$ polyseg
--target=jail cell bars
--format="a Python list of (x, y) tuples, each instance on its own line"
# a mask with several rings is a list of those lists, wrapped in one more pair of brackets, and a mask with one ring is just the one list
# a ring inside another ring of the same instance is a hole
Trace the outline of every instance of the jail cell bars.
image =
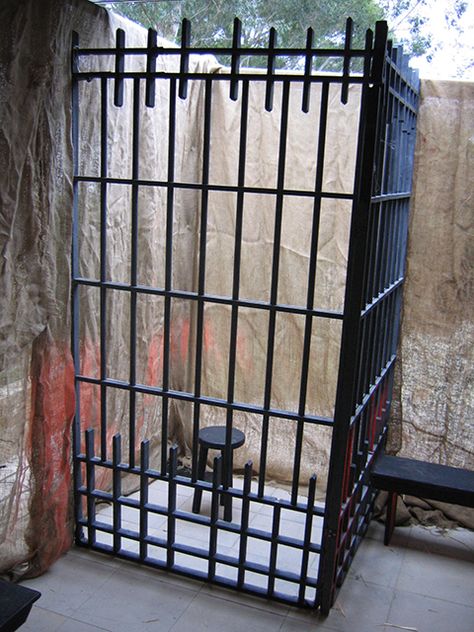
[[(241, 24), (236, 18), (232, 49), (192, 49), (189, 21), (183, 21), (181, 48), (159, 47), (156, 32), (149, 30), (147, 48), (126, 47), (124, 31), (118, 29), (115, 48), (82, 49), (75, 34), (72, 48), (74, 176), (74, 225), (72, 262), (73, 348), (76, 376), (76, 412), (73, 440), (77, 543), (168, 570), (299, 605), (329, 609), (370, 518), (374, 496), (367, 483), (367, 467), (385, 435), (390, 402), (403, 275), (417, 93), (414, 78), (402, 56), (386, 44), (386, 24), (378, 23), (374, 34), (368, 30), (364, 50), (351, 47), (352, 21), (348, 19), (343, 50), (314, 49), (312, 29), (308, 29), (305, 49), (277, 49), (276, 32), (271, 28), (268, 48), (250, 50), (241, 46)], [(314, 304), (321, 209), (326, 200), (343, 200), (353, 206), (344, 306), (339, 311)], [(342, 104), (347, 104), (351, 86), (360, 86), (359, 133), (353, 190), (342, 192), (324, 189), (329, 93), (338, 87)], [(251, 196), (270, 196), (274, 211), (268, 298), (241, 297), (242, 250), (246, 203)], [(294, 280), (307, 285), (306, 299), (298, 305), (280, 302), (281, 249), (285, 203), (290, 199), (306, 199), (312, 203), (307, 278)], [(295, 85), (301, 87), (301, 111), (308, 114), (316, 86), (319, 91), (316, 168), (311, 188), (288, 188), (285, 180), (291, 95)], [(318, 414), (308, 408), (308, 376), (311, 366), (312, 334), (317, 322), (342, 323), (339, 374), (333, 414)], [(247, 182), (249, 141), (249, 93), (255, 83), (265, 87), (261, 110), (279, 112), (275, 186), (250, 186)], [(231, 290), (228, 295), (207, 293), (208, 239), (212, 195), (235, 196)], [(265, 367), (261, 402), (236, 399), (239, 324), (245, 309), (266, 316)], [(223, 81), (240, 110), (235, 184), (217, 183), (210, 178), (215, 87)], [(272, 402), (278, 322), (285, 315), (298, 316), (304, 321), (296, 407), (281, 409)], [(228, 346), (220, 351), (226, 356), (226, 396), (204, 393), (202, 378), (206, 360), (206, 309), (224, 305), (230, 310)], [(242, 480), (231, 485), (221, 468), (230, 460), (232, 431), (240, 413), (251, 414), (259, 423), (258, 477), (248, 461)], [(316, 473), (305, 481), (301, 475), (305, 431), (314, 426), (333, 432), (326, 505), (316, 503)], [(164, 246), (154, 282), (143, 283), (141, 273), (144, 255), (140, 250), (142, 195), (145, 190), (153, 196), (162, 226)], [(276, 421), (285, 421), (294, 440), (289, 493), (276, 497), (267, 476), (271, 428)], [(176, 287), (177, 247), (174, 226), (190, 197), (198, 240), (189, 256), (197, 261), (197, 276), (185, 287)], [(177, 159), (177, 146), (183, 152), (180, 108), (193, 98), (196, 81), (204, 85), (197, 111), (200, 143), (197, 152), (187, 156), (193, 178), (183, 178)], [(205, 415), (211, 413), (223, 421), (226, 438), (223, 455), (214, 459), (212, 473), (203, 480), (198, 477), (199, 434)], [(166, 121), (157, 133), (162, 150), (155, 166), (143, 160), (144, 109), (167, 103)], [(191, 456), (189, 472), (182, 468), (177, 447), (170, 445), (176, 411), (189, 415)], [(96, 201), (92, 229), (97, 235), (98, 253), (84, 261), (80, 236), (84, 199)], [(230, 72), (214, 73), (194, 64), (191, 52), (230, 55)], [(298, 56), (305, 70), (300, 74), (274, 71), (276, 57)], [(239, 69), (242, 55), (263, 55), (268, 60), (265, 73)], [(82, 153), (90, 116), (100, 120), (100, 142)], [(313, 73), (314, 60), (327, 57), (340, 60), (340, 71), (325, 75)], [(173, 318), (179, 310), (187, 310), (193, 323), (192, 331), (173, 334)], [(207, 491), (208, 510), (196, 515), (190, 508), (195, 489)], [(127, 230), (115, 224), (110, 208), (123, 203), (129, 208)], [(187, 380), (176, 381), (171, 361), (179, 347)], [(142, 364), (142, 344), (156, 345), (161, 361)], [(146, 340), (147, 322), (159, 318), (161, 339)], [(225, 497), (234, 500), (233, 520), (223, 520), (221, 506)], [(111, 118), (123, 136), (110, 141)], [(86, 339), (87, 329), (97, 331), (98, 345)], [(130, 239), (112, 240), (110, 231), (128, 234)], [(130, 149), (118, 162), (122, 144)], [(110, 510), (101, 510), (101, 503), (110, 503)]]
[[(408, 69), (408, 61), (400, 49), (393, 49), (389, 42), (383, 66), (383, 89), (378, 93), (371, 87), (366, 88), (366, 125), (374, 130), (369, 143), (366, 137), (365, 157), (361, 151), (360, 192), (353, 216), (345, 310), (346, 321), (343, 336), (339, 387), (332, 447), (330, 480), (327, 494), (336, 494), (340, 502), (327, 507), (323, 543), (323, 559), (320, 565), (321, 609), (327, 611), (344, 579), (370, 518), (374, 492), (369, 486), (368, 471), (375, 454), (385, 443), (389, 416), (396, 355), (404, 275), (415, 140), (418, 93), (418, 77)], [(354, 283), (349, 280), (352, 272), (358, 280)]]

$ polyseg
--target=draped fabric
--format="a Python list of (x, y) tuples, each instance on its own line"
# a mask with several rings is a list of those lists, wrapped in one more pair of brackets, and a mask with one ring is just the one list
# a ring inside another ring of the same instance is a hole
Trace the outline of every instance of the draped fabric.
[[(146, 46), (146, 31), (83, 0), (5, 1), (0, 8), (0, 383), (0, 570), (16, 577), (38, 575), (70, 546), (72, 537), (70, 432), (75, 403), (71, 343), (70, 259), (72, 215), (72, 172), (70, 51), (72, 30), (79, 31), (81, 46), (113, 45), (116, 27), (124, 27), (129, 45)], [(423, 82), (401, 348), (395, 395), (393, 445), (405, 454), (465, 467), (473, 468), (472, 308), (472, 222), (473, 85), (456, 82)], [(341, 309), (344, 293), (351, 202), (326, 199), (322, 209), (314, 301), (320, 309)], [(268, 300), (274, 225), (274, 201), (262, 195), (255, 202), (249, 195), (244, 208), (240, 296), (252, 300)], [(278, 302), (305, 306), (312, 207), (310, 198), (295, 198), (284, 206)], [(351, 87), (348, 106), (341, 106), (338, 89), (331, 92), (323, 186), (333, 191), (350, 192), (353, 185), (359, 99), (358, 88)], [(231, 295), (236, 194), (220, 194), (209, 196), (207, 239), (206, 290), (209, 294)], [(276, 87), (273, 113), (263, 112), (264, 84), (251, 87), (247, 180), (248, 186), (274, 186), (282, 92)], [(288, 188), (314, 188), (320, 94), (317, 87), (312, 90), (310, 114), (301, 113), (301, 94), (291, 88), (286, 180)], [(306, 409), (317, 415), (333, 415), (341, 330), (338, 321), (314, 320)], [(236, 367), (236, 400), (261, 404), (265, 371), (267, 314), (250, 309), (240, 309)], [(175, 198), (173, 233), (173, 285), (178, 290), (196, 290), (199, 250), (200, 195), (184, 189)], [(166, 197), (158, 188), (140, 189), (138, 282), (154, 286), (163, 285)], [(277, 321), (272, 404), (292, 411), (298, 404), (304, 317), (289, 315)], [(210, 182), (237, 183), (239, 102), (230, 102), (222, 81), (213, 90)], [(227, 397), (230, 307), (217, 304), (205, 309), (202, 379), (202, 395)], [(188, 98), (177, 105), (176, 176), (180, 181), (199, 182), (201, 171), (203, 84), (190, 81)], [(152, 295), (137, 306), (137, 380), (149, 385), (161, 384), (163, 365), (163, 303)], [(168, 88), (157, 81), (157, 108), (142, 110), (140, 176), (145, 179), (166, 179)], [(170, 388), (194, 391), (195, 307), (184, 300), (172, 309)], [(108, 267), (116, 280), (127, 282), (130, 274), (130, 190), (119, 185), (109, 189)], [(98, 187), (86, 184), (79, 187), (81, 276), (98, 276)], [(117, 292), (109, 303), (108, 370), (112, 377), (127, 379), (130, 311)], [(82, 372), (97, 376), (99, 361), (98, 291), (84, 290), (80, 323), (80, 359)], [(131, 157), (130, 90), (127, 85), (123, 109), (110, 108), (110, 163), (117, 177), (128, 172)], [(93, 175), (99, 169), (97, 104), (85, 89), (81, 93), (81, 165)], [(267, 475), (283, 482), (291, 478), (293, 447), (284, 420), (271, 420)], [(329, 461), (330, 431), (316, 426), (304, 432), (302, 479), (316, 471), (323, 485)], [(151, 439), (152, 461), (161, 449), (161, 400), (145, 395), (137, 400), (137, 439)], [(184, 401), (172, 403), (168, 439), (178, 443), (182, 456), (189, 454), (192, 429), (192, 406)], [(246, 446), (238, 452), (237, 469), (250, 459), (259, 467), (259, 420), (244, 412), (233, 419), (247, 434)], [(118, 392), (107, 400), (110, 437), (121, 430), (126, 437), (128, 401)], [(85, 386), (80, 392), (84, 427), (98, 427), (100, 408), (94, 386)], [(192, 59), (193, 67), (225, 73), (212, 57)], [(220, 422), (217, 410), (202, 406), (202, 426)], [(177, 62), (157, 59), (164, 67)], [(102, 489), (110, 483), (105, 480), (96, 482)]]

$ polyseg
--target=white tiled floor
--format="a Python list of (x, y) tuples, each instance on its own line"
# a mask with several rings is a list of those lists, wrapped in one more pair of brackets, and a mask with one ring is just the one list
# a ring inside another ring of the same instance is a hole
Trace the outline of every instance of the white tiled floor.
[[(175, 543), (201, 549), (205, 555), (209, 550), (210, 524), (197, 524), (178, 518), (175, 523)], [(279, 534), (303, 542), (304, 538), (306, 517), (304, 513), (284, 508), (280, 512)], [(249, 511), (249, 528), (265, 532), (269, 538), (272, 532), (273, 506), (251, 501)], [(277, 569), (299, 575), (302, 561), (302, 551), (279, 544), (277, 552)], [(247, 540), (246, 561), (268, 566), (271, 547), (270, 542), (250, 536)], [(218, 529), (217, 553), (239, 560), (240, 541), (238, 533)], [(165, 510), (168, 503), (168, 489), (165, 481), (157, 481), (148, 487), (148, 502)], [(148, 534), (166, 542), (168, 528), (167, 519), (163, 514), (149, 513)], [(178, 484), (176, 508), (191, 517), (196, 517), (192, 512), (193, 496), (193, 487)], [(121, 527), (138, 535), (140, 522), (139, 509), (123, 506), (121, 510)], [(209, 565), (205, 559), (175, 553), (175, 563), (206, 573)], [(103, 525), (108, 525), (111, 529), (113, 522), (113, 511), (111, 505), (98, 505), (96, 520)], [(321, 544), (323, 519), (314, 515), (312, 527), (312, 543)], [(317, 577), (319, 557), (316, 553), (310, 553), (308, 564), (308, 574), (315, 582)], [(237, 568), (223, 564), (218, 564), (217, 574), (236, 581), (237, 577)], [(289, 500), (289, 491), (269, 485), (266, 489), (266, 496)], [(200, 515), (208, 519), (211, 511), (211, 494), (204, 491), (201, 506)], [(240, 529), (242, 510), (242, 501), (238, 498), (233, 500), (233, 521)], [(111, 547), (113, 542), (113, 535), (105, 531), (96, 530), (96, 541)], [(283, 587), (278, 585), (278, 579), (275, 588), (292, 596), (297, 596), (298, 585), (286, 582)], [(122, 538), (121, 548), (138, 553), (139, 549), (138, 542), (132, 539)], [(266, 576), (247, 573), (245, 580), (251, 578), (254, 585), (266, 587)], [(165, 548), (149, 547), (148, 552), (149, 557), (154, 551), (158, 560), (164, 560), (166, 555)], [(242, 489), (243, 477), (234, 477), (234, 487)], [(315, 588), (309, 588), (305, 596), (308, 600), (314, 598)], [(139, 500), (139, 492), (129, 496), (129, 500)], [(257, 482), (252, 480), (252, 492), (257, 490)], [(222, 519), (224, 509), (220, 507), (219, 512)], [(301, 502), (306, 503), (306, 497), (301, 497)]]
[(180, 631), (185, 632), (217, 631), (234, 632), (306, 632), (312, 630), (340, 632), (395, 632), (400, 629), (421, 632), (474, 632), (474, 532), (456, 530), (441, 534), (432, 529), (417, 527), (397, 528), (390, 547), (383, 547), (383, 526), (372, 523), (330, 614), (326, 619), (312, 613), (159, 571), (145, 568), (98, 553), (74, 548), (64, 556), (43, 576), (23, 583), (43, 592), (22, 630), (34, 632), (91, 632), (99, 630), (114, 632)]

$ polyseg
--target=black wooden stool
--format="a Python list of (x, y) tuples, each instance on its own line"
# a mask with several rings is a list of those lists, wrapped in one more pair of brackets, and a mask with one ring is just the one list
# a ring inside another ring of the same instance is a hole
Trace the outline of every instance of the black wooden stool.
[[(245, 436), (243, 432), (235, 428), (232, 429), (231, 438), (231, 446), (230, 463), (226, 464), (225, 453), (226, 431), (226, 426), (210, 426), (200, 430), (199, 437), (198, 480), (204, 480), (208, 453), (208, 449), (219, 450), (222, 455), (222, 483), (225, 489), (232, 487), (233, 481), (232, 473), (233, 471), (233, 451), (243, 445), (245, 441)], [(231, 495), (221, 496), (221, 502), (224, 506), (224, 520), (232, 522), (232, 499)], [(192, 511), (195, 513), (200, 513), (202, 494), (202, 489), (195, 488)]]

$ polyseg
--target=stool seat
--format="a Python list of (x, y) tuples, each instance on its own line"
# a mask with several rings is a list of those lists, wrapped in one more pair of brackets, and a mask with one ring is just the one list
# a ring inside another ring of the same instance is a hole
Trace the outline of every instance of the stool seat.
[[(226, 433), (226, 426), (210, 426), (200, 430), (199, 435), (199, 442), (201, 446), (210, 449), (221, 450), (225, 449)], [(236, 449), (242, 446), (245, 441), (245, 436), (243, 432), (236, 428), (232, 428), (231, 437), (231, 449)]]
[[(226, 456), (226, 441), (227, 431), (226, 426), (210, 426), (200, 430), (199, 435), (198, 480), (205, 480), (205, 473), (207, 460), (208, 450), (219, 450), (222, 455), (222, 485), (224, 490), (231, 488), (233, 483), (233, 451), (243, 445), (245, 441), (245, 434), (237, 428), (231, 428), (230, 455), (228, 462)], [(221, 504), (224, 505), (224, 520), (228, 521), (232, 521), (232, 497), (228, 494), (223, 493), (221, 497)], [(193, 506), (192, 510), (195, 514), (200, 512), (202, 493), (202, 488), (196, 487), (194, 493)]]

